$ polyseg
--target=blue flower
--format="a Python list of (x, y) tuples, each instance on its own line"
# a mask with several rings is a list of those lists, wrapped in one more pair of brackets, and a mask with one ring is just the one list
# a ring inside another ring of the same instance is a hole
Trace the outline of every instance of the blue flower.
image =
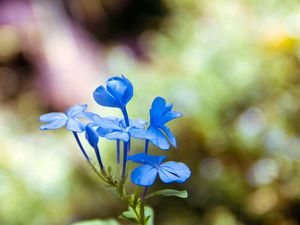
[(99, 139), (99, 135), (95, 129), (93, 127), (93, 123), (88, 123), (90, 124), (86, 125), (85, 130), (86, 131), (85, 134), (86, 139), (93, 148), (96, 148), (98, 145)]
[(166, 157), (164, 156), (154, 156), (143, 153), (139, 153), (132, 156), (128, 156), (128, 160), (138, 163), (143, 164), (143, 165), (136, 168), (132, 171), (131, 175), (131, 179), (134, 184), (141, 186), (147, 186), (145, 187), (152, 186), (158, 174), (162, 182), (167, 183), (177, 182), (178, 183), (182, 183), (186, 182), (191, 175), (191, 171), (184, 163), (171, 161), (162, 163)]
[(104, 137), (110, 140), (121, 140), (127, 142), (129, 141), (130, 137), (142, 139), (143, 137), (144, 139), (146, 135), (146, 131), (144, 128), (147, 123), (145, 120), (139, 119), (130, 119), (129, 122), (129, 126), (126, 126), (125, 122), (123, 119), (116, 117), (101, 117), (97, 115), (96, 114), (93, 118), (94, 122), (93, 124), (94, 126), (98, 126), (97, 131), (99, 136)]
[(146, 138), (154, 145), (162, 149), (162, 150), (166, 150), (169, 149), (170, 145), (168, 141), (169, 140), (171, 144), (175, 147), (176, 147), (176, 139), (169, 128), (165, 125), (167, 123), (172, 120), (182, 116), (182, 114), (178, 112), (172, 111), (173, 104), (166, 104), (166, 102), (164, 98), (160, 97), (156, 97), (153, 102), (150, 111), (150, 125), (148, 128)]
[(41, 130), (53, 130), (58, 129), (66, 125), (66, 128), (71, 131), (76, 132), (80, 132), (84, 131), (85, 127), (84, 123), (80, 121), (80, 118), (90, 119), (92, 118), (94, 114), (89, 112), (85, 112), (86, 108), (87, 110), (87, 105), (73, 105), (66, 113), (58, 112), (54, 112), (45, 114), (39, 117), (40, 121), (44, 123), (48, 123), (41, 126), (40, 127)]
[(133, 96), (133, 87), (131, 83), (127, 78), (122, 75), (121, 77), (116, 76), (109, 78), (106, 82), (106, 89), (104, 86), (100, 86), (94, 91), (93, 96), (96, 102), (101, 105), (103, 106), (110, 107), (114, 107), (123, 109)]
[(97, 132), (94, 128), (94, 124), (93, 123), (89, 123), (85, 128), (85, 136), (90, 145), (94, 148), (99, 165), (101, 170), (104, 170), (104, 166), (101, 158), (100, 151), (98, 147), (99, 138), (99, 134)]

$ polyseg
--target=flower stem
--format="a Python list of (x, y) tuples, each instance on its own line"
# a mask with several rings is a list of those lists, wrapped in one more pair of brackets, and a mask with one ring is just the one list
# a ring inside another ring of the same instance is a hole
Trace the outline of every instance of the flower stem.
[(120, 140), (118, 140), (116, 141), (117, 147), (117, 163), (120, 164)]
[(142, 202), (144, 201), (148, 188), (149, 187), (144, 187), (144, 190), (143, 190), (141, 198)]
[(146, 138), (145, 143), (144, 151), (147, 155), (148, 152), (149, 140), (147, 139)]
[(73, 134), (75, 138), (78, 145), (79, 145), (80, 149), (84, 156), (86, 160), (90, 163), (90, 159), (83, 147), (78, 136), (77, 132), (74, 132), (73, 130)]
[(128, 114), (126, 108), (127, 107), (123, 107), (121, 110), (125, 121), (126, 127), (129, 127), (129, 119)]
[(126, 172), (127, 156), (128, 151), (127, 146), (128, 148), (128, 142), (123, 142), (123, 160), (122, 175), (122, 180), (126, 179), (125, 178)]
[(97, 145), (94, 149), (96, 154), (97, 160), (98, 160), (101, 171), (104, 171), (104, 166), (101, 159), (100, 152), (98, 147)]

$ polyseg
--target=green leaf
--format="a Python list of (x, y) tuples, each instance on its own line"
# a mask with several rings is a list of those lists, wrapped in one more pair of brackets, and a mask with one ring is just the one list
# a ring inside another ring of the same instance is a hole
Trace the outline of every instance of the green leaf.
[(128, 221), (134, 221), (134, 222), (138, 221), (138, 219), (135, 213), (133, 208), (131, 207), (129, 207), (129, 210), (122, 213), (123, 214), (119, 217)]
[(154, 211), (151, 207), (147, 206), (144, 207), (144, 208), (146, 220), (147, 221), (147, 225), (154, 225)]
[(164, 189), (162, 190), (161, 190), (151, 193), (150, 194), (146, 196), (146, 199), (157, 196), (162, 195), (162, 196), (166, 196), (168, 197), (173, 196), (181, 198), (187, 198), (188, 196), (188, 192), (186, 190), (182, 191), (171, 189)]
[(74, 225), (120, 225), (116, 220), (110, 219), (108, 220), (93, 220), (78, 222), (71, 224)]

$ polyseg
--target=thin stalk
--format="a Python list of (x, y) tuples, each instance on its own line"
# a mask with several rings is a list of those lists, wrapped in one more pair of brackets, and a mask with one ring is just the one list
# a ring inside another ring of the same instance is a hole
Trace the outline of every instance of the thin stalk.
[(144, 201), (148, 188), (149, 187), (144, 187), (144, 190), (143, 190), (141, 198), (142, 202)]
[(131, 146), (131, 138), (129, 137), (128, 145), (127, 150), (128, 154), (130, 152)]
[(145, 143), (144, 151), (147, 155), (148, 153), (149, 140), (147, 139), (146, 138)]
[(86, 160), (90, 163), (90, 159), (83, 147), (78, 136), (77, 132), (74, 132), (73, 130), (73, 134), (75, 138), (78, 145), (79, 145), (80, 149), (84, 156)]
[(129, 119), (128, 114), (126, 108), (127, 107), (122, 108), (121, 110), (125, 121), (126, 127), (129, 127)]
[(117, 149), (117, 163), (120, 164), (120, 140), (118, 140), (116, 141), (117, 147), (116, 146)]
[(98, 146), (94, 147), (94, 149), (96, 154), (97, 160), (98, 160), (101, 171), (104, 171), (104, 166), (101, 159), (100, 152)]
[(127, 146), (128, 148), (128, 142), (123, 142), (123, 160), (122, 175), (122, 180), (126, 179), (125, 178), (126, 172), (127, 156), (128, 151)]

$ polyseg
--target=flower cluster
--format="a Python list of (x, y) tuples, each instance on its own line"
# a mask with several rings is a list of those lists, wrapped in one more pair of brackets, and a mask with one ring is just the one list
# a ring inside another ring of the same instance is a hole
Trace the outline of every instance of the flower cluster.
[[(126, 170), (128, 160), (136, 163), (143, 164), (134, 169), (131, 174), (131, 181), (135, 184), (146, 188), (153, 185), (158, 175), (163, 183), (167, 183), (176, 182), (183, 183), (190, 177), (191, 173), (188, 167), (184, 163), (170, 161), (165, 163), (166, 156), (157, 156), (148, 154), (149, 143), (157, 147), (162, 150), (166, 150), (170, 149), (170, 145), (176, 147), (176, 139), (169, 128), (165, 125), (170, 121), (182, 116), (181, 113), (173, 111), (173, 104), (167, 104), (165, 99), (161, 97), (156, 97), (153, 101), (150, 110), (150, 123), (142, 119), (130, 119), (127, 112), (126, 106), (133, 96), (133, 86), (129, 80), (122, 75), (109, 78), (106, 82), (106, 86), (102, 86), (97, 87), (93, 94), (94, 100), (101, 106), (118, 108), (123, 113), (123, 118), (113, 117), (103, 117), (94, 113), (86, 111), (88, 105), (78, 105), (72, 106), (66, 113), (58, 112), (50, 113), (40, 116), (40, 122), (47, 123), (40, 126), (41, 130), (54, 130), (66, 126), (66, 129), (72, 132), (86, 160), (92, 165), (92, 161), (81, 142), (78, 133), (85, 133), (85, 137), (90, 145), (94, 150), (99, 166), (101, 174), (105, 174), (108, 167), (102, 160), (99, 146), (99, 140), (104, 139), (112, 140), (116, 142), (116, 146), (117, 164), (121, 164), (120, 159), (122, 155), (122, 174), (120, 174), (120, 180), (125, 180), (127, 171)], [(131, 138), (145, 140), (145, 145), (144, 152), (131, 155)], [(121, 153), (121, 143), (123, 143), (123, 150)]]

